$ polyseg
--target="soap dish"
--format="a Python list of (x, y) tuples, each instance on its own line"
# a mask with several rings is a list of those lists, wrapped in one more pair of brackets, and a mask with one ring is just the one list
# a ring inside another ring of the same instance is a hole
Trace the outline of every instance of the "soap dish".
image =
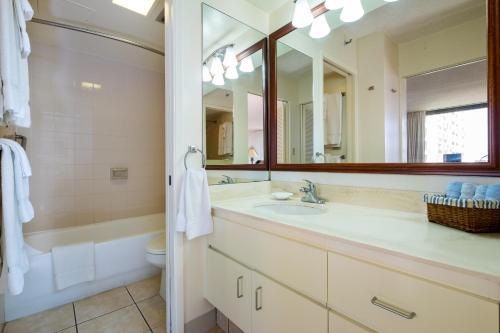
[(272, 195), (274, 199), (279, 200), (289, 200), (293, 195), (293, 193), (287, 192), (274, 192), (270, 195)]

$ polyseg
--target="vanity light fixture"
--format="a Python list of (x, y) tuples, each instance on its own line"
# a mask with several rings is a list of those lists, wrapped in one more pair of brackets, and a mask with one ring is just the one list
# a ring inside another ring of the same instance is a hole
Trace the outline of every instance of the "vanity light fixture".
[[(345, 3), (346, 0), (330, 0), (326, 0), (324, 4), (325, 8), (329, 10), (334, 10), (341, 9), (344, 7)], [(348, 0), (346, 1), (350, 1)]]
[(157, 0), (113, 0), (112, 3), (120, 6), (132, 11), (140, 14), (144, 16), (147, 16), (151, 8), (155, 2)]
[(225, 83), (224, 78), (222, 73), (220, 73), (215, 75), (214, 76), (212, 82), (214, 85), (219, 86), (223, 86)]
[(208, 82), (212, 81), (212, 76), (208, 67), (206, 63), (203, 64), (202, 74), (202, 78), (203, 82)]
[(236, 66), (231, 66), (226, 69), (225, 76), (227, 79), (234, 80), (239, 78), (238, 72)]
[(292, 23), (293, 26), (297, 28), (303, 28), (308, 26), (313, 22), (314, 18), (309, 5), (308, 0), (294, 0), (295, 4), (294, 13)]
[(326, 36), (330, 33), (331, 29), (326, 19), (325, 14), (316, 17), (313, 22), (309, 33), (309, 37), (317, 39), (322, 38)]
[(210, 73), (214, 76), (218, 75), (219, 74), (224, 74), (224, 69), (223, 64), (219, 56), (217, 55), (215, 55), (212, 60), (211, 66), (210, 69)]
[(226, 48), (224, 57), (223, 64), (226, 67), (233, 67), (237, 66), (238, 62), (233, 46), (230, 46)]
[(254, 66), (253, 61), (251, 56), (248, 56), (242, 60), (239, 68), (241, 72), (248, 73), (253, 72), (254, 70)]
[(396, 2), (399, 0), (383, 0), (386, 2)]
[(365, 13), (362, 5), (360, 0), (348, 0), (350, 1), (346, 1), (340, 16), (340, 19), (344, 22), (351, 23), (349, 22), (354, 22), (360, 19), (364, 14)]

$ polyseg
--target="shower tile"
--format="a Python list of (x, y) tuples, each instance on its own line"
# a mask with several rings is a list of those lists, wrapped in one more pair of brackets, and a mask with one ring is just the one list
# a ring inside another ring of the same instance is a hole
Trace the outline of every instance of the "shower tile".
[(151, 328), (155, 328), (165, 326), (166, 318), (166, 309), (165, 302), (160, 296), (157, 296), (150, 298), (136, 304)]
[(75, 302), (75, 313), (78, 324), (112, 312), (127, 306), (133, 304), (133, 301), (125, 288), (118, 288)]
[(98, 332), (115, 333), (134, 333), (149, 332), (149, 328), (135, 305), (132, 305), (119, 310), (94, 319), (78, 325), (78, 333), (94, 333)]
[(75, 325), (75, 323), (72, 304), (68, 304), (58, 308), (49, 310), (33, 315), (12, 321), (7, 323), (4, 329), (4, 333), (51, 333), (60, 331)]
[(127, 288), (136, 303), (158, 295), (160, 287), (161, 279), (161, 275), (156, 275), (156, 276), (128, 285)]

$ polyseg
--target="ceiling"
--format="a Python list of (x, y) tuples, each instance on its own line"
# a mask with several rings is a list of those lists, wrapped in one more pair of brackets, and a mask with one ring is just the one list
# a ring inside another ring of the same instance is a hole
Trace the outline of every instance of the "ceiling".
[(266, 12), (270, 13), (276, 10), (282, 6), (286, 3), (291, 1), (293, 0), (248, 0), (246, 1), (250, 3), (262, 10)]
[(164, 25), (156, 20), (163, 10), (163, 1), (156, 0), (147, 16), (142, 15), (113, 4), (111, 0), (29, 0), (36, 12), (35, 16), (41, 18), (85, 27), (117, 35), (137, 41), (161, 50), (164, 50)]

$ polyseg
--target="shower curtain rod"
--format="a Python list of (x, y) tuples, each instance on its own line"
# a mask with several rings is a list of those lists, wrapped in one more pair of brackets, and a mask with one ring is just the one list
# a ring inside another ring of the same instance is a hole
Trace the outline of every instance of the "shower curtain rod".
[(61, 28), (70, 30), (84, 33), (109, 39), (135, 46), (154, 53), (164, 56), (164, 52), (148, 46), (125, 38), (119, 37), (114, 35), (93, 30), (85, 28), (57, 22), (33, 17), (30, 22)]

